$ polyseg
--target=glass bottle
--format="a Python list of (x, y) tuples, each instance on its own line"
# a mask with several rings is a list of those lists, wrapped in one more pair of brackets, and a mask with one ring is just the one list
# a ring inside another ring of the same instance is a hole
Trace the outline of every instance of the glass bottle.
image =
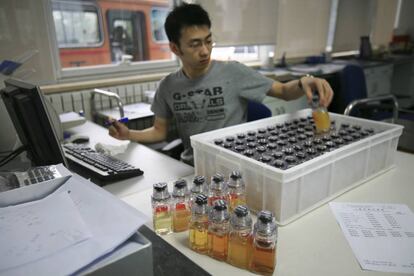
[(208, 238), (208, 255), (218, 260), (225, 261), (227, 260), (228, 244), (229, 220), (229, 215), (227, 209), (227, 205), (225, 200), (220, 199), (213, 202), (213, 206), (210, 211), (209, 215)]
[(191, 215), (189, 195), (186, 180), (182, 179), (174, 182), (172, 205), (173, 219), (173, 232), (180, 232), (188, 230)]
[(231, 264), (240, 268), (247, 269), (248, 267), (249, 256), (251, 251), (252, 235), (252, 220), (250, 216), (247, 206), (239, 205), (235, 208), (230, 220), (229, 240), (228, 247), (228, 255), (227, 262)]
[(214, 201), (221, 199), (226, 201), (227, 199), (227, 188), (224, 181), (224, 177), (221, 173), (216, 173), (216, 174), (212, 176), (210, 185), (209, 189), (208, 200), (208, 206), (212, 206)]
[(268, 211), (260, 211), (258, 215), (258, 219), (254, 226), (252, 247), (251, 256), (249, 263), (249, 269), (253, 272), (266, 275), (272, 275), (275, 268), (276, 262), (277, 227), (274, 218), (273, 214)]
[(246, 203), (246, 199), (245, 184), (240, 171), (232, 171), (229, 177), (228, 186), (228, 200), (229, 210), (230, 214), (234, 210), (236, 206), (241, 205), (245, 205)]
[(202, 254), (206, 254), (208, 250), (208, 210), (207, 201), (208, 199), (206, 195), (202, 194), (198, 194), (195, 198), (192, 207), (192, 214), (190, 222), (189, 231), (189, 244), (191, 249)]
[(197, 195), (201, 194), (208, 195), (208, 187), (204, 176), (195, 176), (193, 180), (193, 184), (191, 188), (191, 203), (193, 203)]
[(331, 123), (330, 122), (329, 114), (326, 108), (326, 107), (320, 105), (319, 100), (319, 95), (316, 91), (316, 93), (313, 93), (312, 101), (311, 102), (312, 111), (312, 115), (315, 125), (317, 134), (318, 133), (324, 133), (329, 132)]
[(172, 232), (172, 219), (170, 203), (170, 195), (167, 187), (167, 183), (161, 182), (153, 184), (153, 193), (151, 199), (153, 214), (153, 224), (154, 230), (157, 234), (162, 235), (168, 234)]

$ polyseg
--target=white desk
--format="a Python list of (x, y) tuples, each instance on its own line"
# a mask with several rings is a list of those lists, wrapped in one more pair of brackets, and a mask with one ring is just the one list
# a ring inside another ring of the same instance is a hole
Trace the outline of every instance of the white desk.
[[(279, 228), (279, 235), (277, 251), (277, 265), (274, 275), (283, 276), (288, 275), (303, 276), (315, 275), (322, 276), (341, 275), (345, 276), (354, 275), (361, 275), (365, 276), (376, 275), (382, 276), (403, 275), (395, 273), (386, 273), (362, 270), (345, 238), (330, 209), (330, 205), (326, 204), (286, 226)], [(414, 212), (414, 155), (401, 152), (397, 152), (396, 159), (396, 167), (333, 200), (337, 202), (395, 203), (407, 204)], [(247, 271), (239, 269), (206, 256), (198, 254), (190, 250), (187, 245), (188, 239), (188, 232), (175, 233), (162, 237), (168, 242), (200, 266), (213, 275), (256, 275)], [(153, 190), (149, 189), (121, 198), (126, 202), (151, 217), (150, 195)], [(189, 175), (186, 179), (191, 180), (193, 175)], [(151, 221), (147, 225), (152, 228)]]

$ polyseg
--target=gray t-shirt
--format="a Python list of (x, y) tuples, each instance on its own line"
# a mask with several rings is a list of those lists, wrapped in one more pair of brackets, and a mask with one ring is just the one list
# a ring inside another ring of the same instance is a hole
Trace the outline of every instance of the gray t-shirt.
[(247, 114), (247, 100), (262, 102), (268, 92), (271, 88), (273, 81), (244, 65), (234, 61), (229, 62), (215, 61), (213, 60), (207, 73), (196, 79), (190, 79), (180, 70), (167, 76), (161, 81), (156, 93), (151, 109), (159, 118), (170, 119), (175, 117), (179, 135), (183, 142), (184, 147), (187, 151), (191, 151), (190, 136), (196, 134), (245, 122)]

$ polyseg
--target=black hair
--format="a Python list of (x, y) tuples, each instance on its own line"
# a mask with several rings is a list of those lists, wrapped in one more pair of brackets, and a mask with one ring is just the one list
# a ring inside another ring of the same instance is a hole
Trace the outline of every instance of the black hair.
[(181, 32), (183, 28), (193, 26), (208, 26), (208, 28), (211, 28), (211, 22), (208, 13), (200, 5), (196, 4), (190, 4), (184, 3), (174, 8), (167, 16), (164, 26), (169, 41), (179, 45), (179, 40), (181, 36)]

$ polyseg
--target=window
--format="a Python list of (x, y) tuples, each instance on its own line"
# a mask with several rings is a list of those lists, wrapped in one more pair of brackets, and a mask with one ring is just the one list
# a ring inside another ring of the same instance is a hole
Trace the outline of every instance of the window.
[(128, 71), (141, 70), (155, 70), (154, 68), (167, 68), (178, 65), (169, 48), (168, 41), (164, 29), (164, 23), (169, 10), (170, 0), (130, 0), (126, 1), (118, 0), (51, 0), (52, 16), (57, 50), (56, 65), (61, 68), (59, 76), (82, 76), (113, 72), (115, 74)]
[(55, 2), (53, 6), (53, 15), (56, 31), (57, 41), (60, 48), (83, 47), (87, 47), (101, 45), (103, 38), (100, 30), (100, 26), (97, 7), (89, 4), (79, 5), (62, 2)]
[(168, 43), (168, 39), (164, 28), (164, 23), (168, 13), (168, 9), (154, 8), (151, 11), (151, 22), (152, 34), (154, 41), (159, 43), (161, 42)]

